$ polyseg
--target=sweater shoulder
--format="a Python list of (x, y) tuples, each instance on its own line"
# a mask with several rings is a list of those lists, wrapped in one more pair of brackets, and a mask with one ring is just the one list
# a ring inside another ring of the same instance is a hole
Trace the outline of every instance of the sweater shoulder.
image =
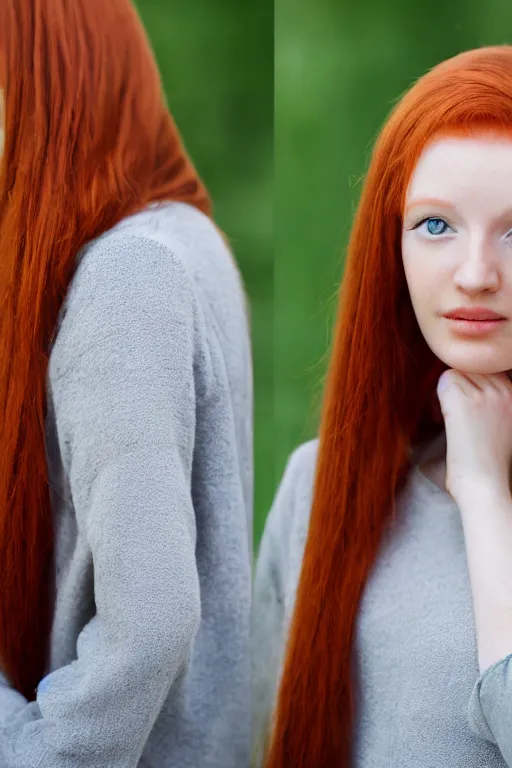
[[(149, 209), (124, 219), (117, 225), (86, 245), (77, 256), (77, 263), (58, 317), (51, 349), (50, 372), (52, 376), (60, 376), (84, 350), (100, 343), (122, 327), (131, 334), (154, 335), (170, 333), (169, 320), (172, 316), (179, 326), (193, 331), (197, 365), (209, 389), (213, 376), (209, 350), (211, 329), (208, 301), (194, 271), (202, 271), (192, 259), (203, 254), (202, 248), (192, 246), (198, 224), (199, 239), (207, 240), (209, 236), (214, 243), (211, 248), (225, 248), (215, 227), (205, 215), (182, 204), (176, 211), (173, 204), (156, 209)], [(186, 233), (191, 241), (187, 246), (184, 242)], [(209, 265), (209, 271), (214, 272), (214, 265)]]
[(266, 521), (258, 558), (258, 568), (260, 572), (268, 571), (273, 573), (282, 599), (286, 600), (286, 592), (294, 585), (301, 563), (308, 530), (314, 487), (318, 449), (318, 438), (301, 444), (290, 454)]

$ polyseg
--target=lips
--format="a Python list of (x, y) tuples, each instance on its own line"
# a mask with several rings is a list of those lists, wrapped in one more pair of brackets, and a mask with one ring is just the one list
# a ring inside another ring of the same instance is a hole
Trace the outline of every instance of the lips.
[(443, 316), (449, 320), (449, 327), (452, 333), (462, 338), (482, 339), (488, 337), (496, 332), (507, 320), (507, 318), (492, 310), (487, 309), (483, 307), (460, 307), (447, 313)]
[(491, 310), (479, 307), (461, 307), (444, 314), (444, 317), (455, 320), (461, 320), (477, 322), (502, 321), (506, 319), (505, 317)]

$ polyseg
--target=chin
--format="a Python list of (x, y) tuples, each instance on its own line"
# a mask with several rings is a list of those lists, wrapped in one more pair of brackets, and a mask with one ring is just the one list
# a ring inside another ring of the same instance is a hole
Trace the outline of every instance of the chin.
[(487, 375), (506, 372), (512, 369), (512, 354), (504, 355), (498, 353), (495, 349), (494, 353), (490, 350), (454, 350), (452, 345), (448, 353), (447, 350), (433, 350), (437, 357), (450, 368), (466, 373)]

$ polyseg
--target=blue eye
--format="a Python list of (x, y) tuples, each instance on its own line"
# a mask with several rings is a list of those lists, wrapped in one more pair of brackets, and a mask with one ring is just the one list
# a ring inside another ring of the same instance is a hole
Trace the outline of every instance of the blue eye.
[(429, 217), (419, 222), (414, 228), (416, 229), (420, 227), (425, 224), (428, 234), (435, 236), (445, 234), (449, 226), (446, 221), (441, 218), (435, 217)]
[(448, 225), (441, 219), (437, 219), (430, 219), (426, 222), (427, 226), (428, 233), (435, 235), (444, 233), (445, 229)]

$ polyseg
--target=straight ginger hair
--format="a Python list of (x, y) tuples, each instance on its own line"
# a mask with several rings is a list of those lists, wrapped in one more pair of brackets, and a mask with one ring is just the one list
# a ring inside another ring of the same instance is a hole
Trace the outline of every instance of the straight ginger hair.
[(395, 107), (376, 142), (350, 236), (319, 430), (319, 447), (310, 522), (274, 714), (266, 768), (350, 768), (356, 708), (351, 669), (358, 606), (386, 527), (395, 514), (395, 497), (404, 485), (410, 466), (410, 449), (440, 431), (432, 407), (439, 375), (447, 368), (429, 349), (418, 326), (410, 300), (401, 258), (402, 221), (407, 186), (418, 158), (428, 143), (441, 135), (464, 135), (487, 132), (512, 136), (512, 46), (492, 46), (464, 52), (434, 67), (416, 82)]
[(35, 700), (35, 689), (44, 674), (48, 658), (55, 586), (53, 572), (54, 537), (45, 448), (46, 386), (49, 346), (55, 332), (58, 314), (76, 265), (77, 253), (86, 243), (152, 202), (169, 200), (186, 202), (211, 215), (208, 195), (187, 156), (165, 101), (158, 69), (143, 27), (129, 0), (2, 0), (0, 7), (0, 80), (5, 104), (5, 144), (0, 173), (0, 547), (1, 578), (0, 603), (0, 667), (10, 684), (30, 700)]

